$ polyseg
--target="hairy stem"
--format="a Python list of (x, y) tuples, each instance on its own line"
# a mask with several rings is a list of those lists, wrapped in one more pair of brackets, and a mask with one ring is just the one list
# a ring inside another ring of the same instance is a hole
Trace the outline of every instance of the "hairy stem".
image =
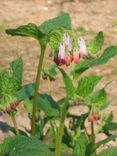
[(11, 115), (11, 117), (15, 130), (17, 135), (21, 134), (19, 132), (19, 131), (16, 120), (15, 115)]
[(38, 95), (40, 83), (41, 74), (43, 62), (44, 59), (45, 47), (42, 47), (41, 50), (41, 52), (38, 65), (37, 73), (35, 87), (35, 91), (33, 101), (33, 108), (32, 113), (31, 128), (31, 136), (35, 135), (35, 127), (36, 115), (37, 105), (38, 99)]
[(55, 152), (55, 156), (61, 156), (61, 148), (62, 138), (64, 130), (64, 124), (66, 116), (67, 110), (67, 106), (65, 103), (63, 107), (61, 110), (61, 118), (59, 127), (57, 135), (56, 145)]

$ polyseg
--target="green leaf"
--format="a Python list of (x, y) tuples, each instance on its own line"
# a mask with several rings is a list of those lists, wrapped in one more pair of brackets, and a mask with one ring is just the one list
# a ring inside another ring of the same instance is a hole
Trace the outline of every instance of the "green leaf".
[(105, 125), (104, 128), (105, 131), (110, 131), (117, 130), (117, 123), (113, 122), (110, 123)]
[(79, 80), (77, 90), (77, 94), (80, 96), (85, 97), (91, 94), (94, 88), (101, 79), (101, 77), (99, 76), (92, 75), (90, 76), (83, 77)]
[(101, 32), (99, 32), (95, 38), (89, 42), (88, 47), (88, 51), (90, 55), (94, 55), (102, 48), (104, 41), (103, 33)]
[(11, 35), (14, 36), (21, 36), (32, 37), (36, 39), (37, 39), (41, 38), (43, 34), (42, 33), (35, 24), (29, 23), (30, 24), (19, 26), (18, 28), (14, 29), (8, 29), (7, 28), (6, 33)]
[(40, 26), (39, 25), (39, 29), (43, 34), (47, 34), (51, 32), (52, 31), (54, 30), (52, 29), (56, 29), (60, 27), (65, 27), (63, 28), (71, 29), (71, 21), (70, 17), (68, 13), (63, 13), (63, 14), (55, 18), (49, 20), (45, 22)]
[(112, 148), (108, 148), (98, 154), (97, 156), (116, 156), (117, 154), (117, 147), (110, 147)]
[(7, 69), (3, 70), (0, 74), (0, 91), (1, 97), (7, 95), (15, 95), (16, 93), (16, 91), (20, 89), (22, 84), (23, 70), (23, 63), (21, 58), (18, 59), (12, 62), (11, 63), (10, 65), (11, 69)]
[(18, 92), (17, 90), (16, 97), (16, 98), (20, 101), (31, 97), (34, 96), (35, 87), (35, 83), (31, 83), (31, 84), (24, 85)]
[[(1, 156), (6, 156), (4, 155), (13, 156), (44, 156), (48, 155), (49, 156), (53, 156), (53, 154), (49, 149), (47, 145), (43, 143), (39, 140), (38, 139), (38, 138), (33, 137), (27, 138), (29, 137), (19, 136), (14, 136), (16, 137), (11, 137), (6, 139), (4, 143), (2, 145), (4, 149), (4, 153), (1, 154)], [(1, 151), (1, 146), (0, 149)]]
[(103, 145), (106, 144), (111, 141), (117, 138), (117, 135), (112, 135), (107, 138), (97, 143), (96, 144), (96, 148), (97, 148), (103, 144)]
[(43, 110), (45, 112), (46, 116), (51, 118), (54, 117), (58, 117), (59, 115), (59, 107), (56, 101), (50, 96), (46, 94), (40, 94), (39, 96), (38, 103), (39, 109)]
[(79, 62), (78, 65), (76, 65), (74, 70), (75, 74), (79, 75), (80, 74), (86, 70), (97, 65), (103, 64), (107, 62), (108, 60), (116, 55), (117, 55), (117, 46), (112, 46), (106, 49), (105, 50), (103, 54), (99, 57), (94, 59), (90, 59)]
[(103, 89), (98, 90), (100, 91), (94, 92), (91, 96), (91, 102), (90, 100), (91, 104), (92, 104), (101, 109), (106, 108), (104, 107), (108, 105), (107, 100), (107, 94), (105, 90)]
[(53, 30), (49, 35), (49, 43), (52, 48), (55, 49), (58, 47), (61, 42), (63, 36), (64, 30), (65, 29), (60, 28)]
[(60, 73), (62, 73), (65, 86), (66, 93), (68, 97), (73, 99), (74, 97), (75, 92), (75, 88), (74, 87), (71, 79), (67, 73), (61, 68), (58, 69), (62, 72)]
[(86, 136), (83, 134), (81, 134), (77, 139), (77, 141), (76, 141), (73, 153), (78, 155), (79, 156), (84, 156), (85, 154), (86, 149), (88, 142)]

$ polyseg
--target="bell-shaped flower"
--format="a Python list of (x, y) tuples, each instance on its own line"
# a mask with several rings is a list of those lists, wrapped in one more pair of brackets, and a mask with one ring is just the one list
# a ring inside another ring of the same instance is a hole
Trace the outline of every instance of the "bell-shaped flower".
[(81, 36), (78, 40), (79, 52), (81, 56), (87, 56), (88, 54), (86, 45), (85, 41)]
[(63, 36), (63, 40), (66, 46), (68, 51), (72, 51), (72, 45), (71, 40), (69, 35), (65, 34)]
[(78, 49), (75, 49), (73, 53), (73, 60), (76, 65), (78, 63), (80, 59), (80, 55)]
[(65, 45), (64, 44), (60, 44), (59, 49), (58, 56), (59, 60), (65, 60)]

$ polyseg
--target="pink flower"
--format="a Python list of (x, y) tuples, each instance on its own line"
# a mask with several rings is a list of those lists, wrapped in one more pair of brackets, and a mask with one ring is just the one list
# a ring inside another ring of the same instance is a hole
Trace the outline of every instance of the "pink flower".
[(81, 56), (87, 56), (88, 54), (86, 45), (85, 41), (81, 36), (78, 40), (79, 52)]
[(64, 34), (63, 38), (64, 42), (67, 47), (68, 51), (72, 51), (72, 42), (71, 44), (70, 36), (66, 34)]
[(76, 65), (78, 63), (80, 59), (80, 55), (78, 49), (75, 49), (73, 53), (73, 60)]
[(65, 48), (64, 44), (60, 44), (59, 49), (58, 56), (59, 60), (65, 60)]

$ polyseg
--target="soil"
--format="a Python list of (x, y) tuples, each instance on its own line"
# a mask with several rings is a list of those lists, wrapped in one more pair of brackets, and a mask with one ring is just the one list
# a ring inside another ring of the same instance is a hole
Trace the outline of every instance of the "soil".
[[(72, 22), (75, 29), (82, 27), (85, 31), (89, 32), (89, 36), (94, 36), (92, 35), (99, 31), (104, 31), (105, 40), (104, 47), (107, 47), (111, 45), (117, 45), (117, 9), (116, 0), (75, 0), (70, 2), (66, 2), (61, 6), (58, 0), (9, 0), (3, 0), (5, 1), (0, 0), (0, 69), (1, 71), (4, 67), (8, 67), (8, 63), (20, 56), (23, 58), (24, 64), (24, 84), (34, 82), (36, 74), (36, 69), (38, 61), (39, 53), (39, 49), (37, 41), (30, 38), (16, 37), (12, 37), (5, 34), (5, 29), (10, 28), (15, 28), (23, 24), (31, 23), (35, 23), (39, 25), (44, 21), (60, 14), (61, 11), (65, 11), (69, 13), (72, 18)], [(98, 66), (90, 70), (85, 74), (94, 73), (104, 76), (101, 82), (97, 87), (99, 88), (103, 87), (108, 81), (112, 81), (106, 88), (109, 98), (109, 102), (112, 104), (108, 107), (107, 112), (113, 111), (114, 115), (114, 120), (117, 121), (117, 61), (117, 57), (111, 59), (108, 63), (103, 66)], [(57, 100), (64, 95), (64, 89), (61, 77), (52, 83), (52, 94)], [(0, 118), (0, 142), (4, 138), (10, 134), (8, 130), (3, 128), (4, 127), (6, 128), (7, 123), (11, 124), (11, 119), (6, 115)], [(26, 128), (30, 129), (30, 124), (28, 120), (23, 107), (17, 116), (18, 120), (18, 126), (23, 129)], [(41, 83), (41, 91), (47, 93), (47, 83), (42, 80)], [(48, 58), (48, 52), (45, 59), (47, 67), (51, 62)], [(111, 144), (117, 145), (117, 142), (112, 142)], [(46, 51), (51, 51), (48, 47)], [(58, 86), (55, 88), (54, 86)], [(4, 129), (4, 131), (1, 130)]]

